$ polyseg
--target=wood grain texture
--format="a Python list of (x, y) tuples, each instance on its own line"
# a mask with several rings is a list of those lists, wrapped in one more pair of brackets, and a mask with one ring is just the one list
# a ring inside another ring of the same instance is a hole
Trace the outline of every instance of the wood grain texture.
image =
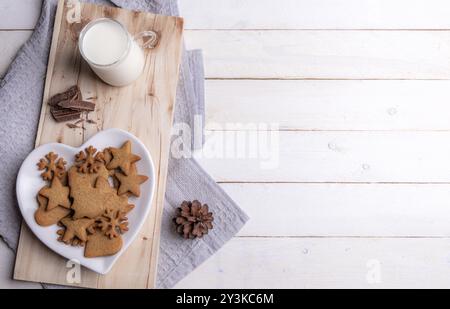
[(450, 130), (449, 116), (450, 112), (450, 91), (450, 81), (439, 81), (419, 80), (401, 81), (371, 80), (367, 81), (341, 80), (207, 80), (205, 85), (206, 95), (206, 128), (212, 130), (218, 126), (225, 130), (229, 124), (269, 123), (276, 122), (281, 130), (338, 130), (405, 131)]
[[(450, 52), (449, 31), (186, 31), (186, 40), (188, 48), (200, 48), (204, 50), (206, 74), (208, 78), (228, 79), (376, 79), (450, 79), (450, 61), (447, 56)], [(13, 45), (4, 47), (11, 57), (26, 39), (26, 34), (0, 32), (5, 40)]]
[(237, 130), (239, 131), (207, 131), (204, 150), (195, 154), (201, 164), (217, 181), (226, 182), (343, 182), (372, 183), (376, 182), (439, 183), (450, 183), (450, 132), (367, 132), (345, 131), (341, 132), (251, 131)]
[(265, 29), (449, 29), (450, 3), (446, 0), (280, 0), (276, 1), (268, 0), (179, 0), (180, 12), (186, 19), (186, 29), (233, 29), (242, 30)]
[[(82, 281), (78, 286), (103, 288), (133, 287), (140, 288), (153, 287), (156, 275), (157, 253), (159, 246), (159, 229), (164, 197), (168, 158), (169, 138), (171, 129), (181, 47), (183, 22), (180, 18), (160, 16), (147, 13), (139, 13), (108, 7), (104, 7), (87, 4), (81, 4), (81, 23), (67, 23), (66, 17), (71, 7), (61, 0), (58, 8), (44, 96), (44, 102), (36, 142), (36, 146), (53, 141), (78, 146), (98, 131), (113, 127), (124, 129), (139, 137), (149, 150), (155, 163), (156, 189), (151, 211), (145, 224), (135, 240), (117, 262), (109, 274), (102, 276), (83, 268)], [(86, 64), (82, 61), (77, 49), (78, 31), (90, 20), (103, 16), (113, 17), (122, 22), (132, 34), (145, 30), (152, 29), (160, 33), (161, 39), (157, 49), (146, 52), (146, 61), (144, 73), (135, 83), (127, 87), (115, 88), (108, 86), (95, 77)], [(30, 233), (27, 227), (23, 224), (14, 275), (16, 279), (62, 284), (66, 284), (66, 261), (46, 248)], [(84, 97), (96, 97), (96, 111), (90, 116), (97, 124), (87, 125), (86, 130), (78, 129), (70, 129), (63, 123), (57, 123), (50, 117), (47, 101), (50, 96), (66, 89), (73, 84), (79, 84)]]
[(41, 284), (33, 282), (29, 282), (12, 280), (12, 275), (14, 267), (15, 257), (15, 252), (9, 248), (7, 246), (4, 241), (0, 241), (0, 289), (42, 289)]
[[(448, 111), (448, 81), (425, 81), (417, 79), (449, 78), (448, 37), (450, 4), (445, 0), (180, 0), (180, 8), (188, 29), (202, 29), (188, 33), (188, 46), (203, 48), (208, 77), (240, 80), (208, 80), (206, 84), (208, 129), (222, 131), (226, 123), (242, 123), (279, 122), (281, 130), (326, 130), (343, 132), (289, 132), (281, 134), (280, 168), (261, 171), (258, 161), (235, 159), (201, 161), (216, 179), (227, 182), (220, 184), (252, 218), (237, 237), (175, 287), (182, 288), (234, 288), (353, 287), (358, 288), (397, 287), (450, 287), (448, 238), (422, 238), (448, 236), (447, 219), (448, 184), (427, 184), (369, 183), (381, 180), (415, 182), (448, 181), (448, 135), (444, 132), (389, 132), (411, 130), (449, 130)], [(38, 14), (39, 0), (2, 0), (0, 4), (0, 29), (31, 29)], [(14, 53), (27, 38), (21, 32), (0, 33), (2, 54), (0, 69), (5, 70)], [(370, 268), (367, 264), (372, 258), (381, 261), (381, 283), (369, 284), (366, 277)], [(287, 80), (241, 80), (242, 78), (255, 79), (355, 79), (416, 79), (412, 81)], [(430, 31), (335, 31), (341, 29), (380, 29), (439, 30)], [(98, 286), (98, 278), (83, 272), (82, 279)], [(282, 204), (290, 215), (273, 211), (273, 206)], [(338, 183), (287, 183), (291, 181), (322, 182), (331, 180)], [(47, 262), (58, 263), (58, 256), (47, 255)], [(383, 132), (348, 132), (353, 130), (378, 130)], [(95, 128), (89, 127), (86, 136), (95, 133)], [(231, 181), (253, 181), (257, 183), (228, 183)], [(320, 29), (325, 31), (291, 31)]]
[(215, 31), (211, 30), (199, 31), (186, 31), (186, 44), (189, 49), (200, 48), (204, 50), (206, 78), (222, 78), (294, 79), (450, 79), (450, 31), (286, 31)]
[(446, 288), (450, 285), (450, 270), (448, 266), (450, 257), (450, 238), (391, 238), (372, 238), (236, 238), (227, 243), (221, 250), (203, 264), (194, 272), (177, 284), (176, 288), (344, 288)]
[(337, 184), (317, 183), (312, 184), (300, 183), (223, 183), (219, 185), (244, 209), (251, 219), (237, 235), (243, 237), (450, 237), (450, 230), (448, 219), (450, 212), (450, 192), (448, 184)]
[[(180, 14), (186, 19), (186, 29), (240, 29), (244, 30), (255, 29), (395, 29), (450, 29), (450, 22), (448, 18), (450, 14), (450, 3), (445, 0), (314, 0), (281, 0), (277, 1), (267, 0), (179, 0)], [(0, 29), (33, 29), (40, 12), (41, 0), (1, 0), (0, 5)]]

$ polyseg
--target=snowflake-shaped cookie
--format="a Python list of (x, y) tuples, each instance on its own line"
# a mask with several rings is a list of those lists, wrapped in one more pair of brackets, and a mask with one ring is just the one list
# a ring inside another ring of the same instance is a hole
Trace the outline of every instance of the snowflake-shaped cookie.
[(104, 156), (102, 152), (97, 153), (97, 149), (92, 146), (88, 146), (84, 151), (80, 151), (75, 157), (75, 162), (78, 168), (78, 171), (82, 173), (97, 173), (99, 169), (104, 163)]
[(42, 178), (49, 181), (53, 179), (54, 175), (55, 176), (61, 179), (64, 175), (65, 171), (65, 166), (67, 162), (62, 158), (58, 159), (58, 155), (52, 152), (51, 152), (46, 155), (45, 154), (45, 158), (41, 158), (37, 165), (40, 171), (44, 170), (45, 171), (41, 173)]
[(127, 218), (124, 213), (119, 210), (115, 211), (107, 209), (103, 215), (99, 219), (98, 226), (105, 235), (111, 239), (119, 236), (119, 233), (122, 234), (128, 231), (128, 225)]

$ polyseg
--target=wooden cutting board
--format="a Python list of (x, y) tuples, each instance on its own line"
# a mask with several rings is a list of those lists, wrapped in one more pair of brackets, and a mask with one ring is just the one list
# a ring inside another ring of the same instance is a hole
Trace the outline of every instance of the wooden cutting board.
[[(97, 132), (112, 127), (124, 129), (136, 135), (146, 146), (150, 152), (155, 163), (156, 189), (151, 212), (139, 235), (117, 262), (108, 275), (100, 275), (81, 267), (80, 283), (73, 280), (74, 265), (51, 251), (34, 236), (25, 224), (22, 225), (14, 273), (14, 279), (95, 288), (154, 288), (155, 282), (159, 243), (160, 224), (164, 200), (169, 150), (169, 144), (182, 44), (183, 19), (83, 3), (71, 0), (60, 0), (55, 19), (55, 24), (49, 60), (41, 114), (35, 146), (51, 142), (58, 142), (74, 146), (79, 146)], [(117, 88), (109, 86), (98, 79), (82, 59), (77, 47), (78, 35), (83, 26), (92, 20), (101, 17), (111, 17), (123, 23), (133, 35), (145, 30), (153, 30), (160, 34), (160, 42), (154, 50), (146, 50), (146, 60), (144, 73), (135, 83), (127, 87)], [(90, 116), (97, 124), (85, 124), (85, 129), (72, 129), (67, 127), (65, 123), (56, 123), (49, 113), (48, 100), (52, 95), (63, 91), (74, 84), (78, 84), (83, 94), (83, 98), (92, 98), (96, 103), (96, 109)]]

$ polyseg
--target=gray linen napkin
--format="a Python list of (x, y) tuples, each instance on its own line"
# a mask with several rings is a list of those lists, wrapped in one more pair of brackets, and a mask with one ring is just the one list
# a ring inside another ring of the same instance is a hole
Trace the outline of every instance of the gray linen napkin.
[[(169, 161), (169, 169), (165, 202), (162, 221), (161, 238), (157, 282), (157, 288), (170, 288), (214, 253), (240, 230), (248, 219), (246, 215), (198, 164), (194, 159), (188, 158), (175, 159), (171, 157)], [(1, 143), (0, 152), (1, 175), (0, 180), (0, 235), (9, 247), (14, 251), (17, 245), (21, 217), (18, 208), (15, 195), (15, 185), (16, 175), (22, 161), (33, 148), (42, 98), (46, 68), (57, 0), (44, 0), (40, 19), (32, 36), (19, 52), (0, 84), (0, 139)], [(186, 123), (193, 129), (195, 115), (204, 116), (203, 65), (200, 51), (186, 51), (183, 55), (177, 92), (175, 115), (175, 123)], [(214, 229), (202, 239), (191, 241), (182, 240), (175, 232), (171, 220), (177, 207), (182, 200), (198, 199), (209, 204), (215, 214)], [(114, 5), (130, 9), (147, 11), (168, 15), (178, 15), (176, 0), (96, 0), (91, 2)]]

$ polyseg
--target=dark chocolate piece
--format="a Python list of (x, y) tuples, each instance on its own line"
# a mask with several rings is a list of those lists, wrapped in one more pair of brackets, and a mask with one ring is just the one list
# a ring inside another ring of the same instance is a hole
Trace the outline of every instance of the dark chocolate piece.
[(94, 111), (95, 109), (95, 103), (79, 100), (64, 100), (66, 101), (62, 101), (57, 104), (59, 107), (78, 111)]
[(57, 94), (50, 98), (51, 99), (47, 102), (50, 106), (54, 106), (58, 104), (59, 102), (69, 100), (76, 99), (80, 99), (81, 97), (81, 93), (79, 88), (77, 85), (73, 85), (75, 86), (70, 87), (67, 91)]
[(62, 122), (66, 121), (79, 119), (81, 116), (81, 112), (79, 111), (75, 111), (68, 109), (58, 109), (52, 108), (51, 111), (51, 113), (54, 118), (57, 122)]
[(58, 122), (62, 122), (71, 121), (79, 118), (80, 116), (80, 114), (65, 114), (67, 115), (62, 115), (55, 117), (54, 115), (55, 120)]

